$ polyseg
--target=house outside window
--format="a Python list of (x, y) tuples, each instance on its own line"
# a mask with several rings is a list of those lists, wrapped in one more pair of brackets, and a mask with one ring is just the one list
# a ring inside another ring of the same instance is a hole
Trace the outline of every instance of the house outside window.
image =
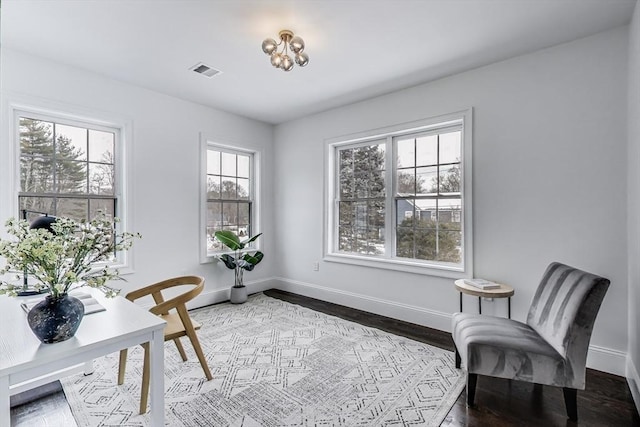
[(239, 236), (241, 240), (254, 234), (254, 211), (255, 201), (254, 169), (255, 158), (254, 153), (238, 150), (209, 143), (206, 149), (206, 211), (205, 215), (206, 251), (207, 256), (227, 250), (214, 237), (215, 232), (221, 230), (229, 230)]
[[(120, 182), (119, 165), (116, 161), (120, 144), (121, 129), (73, 120), (43, 116), (26, 112), (19, 112), (16, 117), (19, 145), (19, 171), (20, 183), (18, 197), (18, 206), (20, 211), (25, 210), (45, 213), (56, 216), (64, 216), (79, 220), (89, 220), (94, 218), (100, 210), (112, 218), (118, 215), (119, 188)], [(28, 214), (30, 219), (36, 214)]]
[(328, 141), (329, 179), (327, 227), (326, 260), (448, 276), (462, 273), (470, 274), (471, 244), (471, 190), (470, 179), (471, 173), (470, 110), (438, 118), (389, 128), (378, 133)]

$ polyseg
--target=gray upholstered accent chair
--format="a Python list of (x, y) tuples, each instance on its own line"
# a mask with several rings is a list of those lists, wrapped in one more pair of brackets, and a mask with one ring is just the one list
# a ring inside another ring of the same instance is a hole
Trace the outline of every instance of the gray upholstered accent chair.
[(595, 319), (609, 285), (609, 280), (560, 263), (551, 263), (545, 272), (535, 294), (525, 323), (505, 318), (476, 314), (454, 313), (452, 320), (452, 333), (456, 349), (456, 367), (460, 368), (461, 360), (465, 361), (467, 372), (467, 404), (473, 406), (478, 375), (498, 377), (554, 386), (563, 387), (567, 415), (572, 420), (577, 420), (577, 389), (585, 389), (586, 360), (588, 347)]

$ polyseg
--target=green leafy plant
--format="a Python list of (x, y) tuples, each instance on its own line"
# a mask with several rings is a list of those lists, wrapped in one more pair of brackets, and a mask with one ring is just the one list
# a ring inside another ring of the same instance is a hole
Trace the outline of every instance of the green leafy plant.
[(226, 230), (216, 231), (214, 235), (217, 240), (225, 246), (234, 252), (234, 255), (226, 254), (220, 255), (218, 258), (223, 261), (227, 268), (234, 270), (235, 274), (235, 278), (234, 287), (239, 288), (244, 287), (243, 280), (243, 274), (244, 270), (248, 271), (252, 271), (257, 264), (261, 262), (264, 256), (263, 252), (257, 251), (251, 253), (244, 251), (245, 247), (258, 238), (262, 233), (241, 241), (237, 235), (230, 231)]
[[(35, 289), (47, 289), (53, 298), (59, 298), (74, 287), (88, 286), (100, 289), (108, 297), (115, 297), (119, 291), (107, 285), (107, 282), (121, 278), (118, 270), (110, 268), (107, 262), (112, 259), (115, 252), (129, 249), (136, 237), (142, 237), (137, 233), (116, 233), (114, 226), (118, 219), (113, 220), (101, 213), (97, 218), (90, 221), (77, 221), (67, 218), (58, 217), (51, 226), (52, 232), (45, 229), (30, 229), (28, 221), (11, 218), (6, 222), (7, 232), (15, 239), (7, 240), (0, 240), (0, 256), (5, 258), (5, 265), (0, 271), (0, 276), (14, 271), (20, 279), (23, 273), (36, 279)], [(15, 295), (22, 287), (0, 279), (0, 294)]]

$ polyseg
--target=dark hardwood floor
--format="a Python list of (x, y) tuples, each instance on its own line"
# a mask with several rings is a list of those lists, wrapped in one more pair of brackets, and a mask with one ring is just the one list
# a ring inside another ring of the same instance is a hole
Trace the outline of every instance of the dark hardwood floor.
[[(588, 369), (586, 390), (578, 392), (578, 423), (570, 421), (566, 418), (562, 389), (488, 377), (479, 377), (476, 392), (476, 405), (473, 409), (466, 406), (464, 391), (460, 396), (441, 425), (446, 427), (459, 426), (593, 426), (601, 427), (628, 426), (640, 426), (640, 420), (625, 378)], [(266, 295), (378, 329), (453, 351), (453, 342), (449, 333), (302, 296), (283, 291), (273, 289), (264, 292)], [(48, 395), (19, 405), (12, 409), (12, 426), (64, 426), (75, 425), (69, 415), (63, 392), (49, 388)], [(16, 397), (15, 402), (32, 399), (38, 393), (25, 395)]]

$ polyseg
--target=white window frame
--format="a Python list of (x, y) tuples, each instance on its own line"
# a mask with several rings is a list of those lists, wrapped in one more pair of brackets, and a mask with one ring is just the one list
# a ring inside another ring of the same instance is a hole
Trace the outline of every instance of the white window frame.
[[(472, 108), (439, 116), (333, 138), (325, 140), (325, 218), (324, 261), (335, 262), (377, 268), (381, 268), (427, 275), (452, 278), (473, 277), (472, 183)], [(463, 245), (462, 262), (457, 266), (439, 262), (396, 258), (394, 248), (396, 215), (394, 203), (396, 181), (394, 176), (396, 149), (392, 141), (396, 137), (404, 135), (430, 131), (458, 125), (461, 127), (462, 199), (462, 215)], [(386, 141), (385, 175), (386, 189), (385, 239), (388, 250), (384, 255), (366, 255), (340, 252), (337, 247), (338, 241), (337, 213), (338, 195), (338, 173), (337, 153), (341, 147), (375, 142), (382, 140)]]
[[(42, 101), (37, 103), (10, 102), (7, 109), (9, 121), (9, 134), (11, 139), (10, 150), (12, 183), (9, 192), (11, 200), (8, 215), (20, 218), (18, 199), (20, 191), (20, 133), (19, 118), (23, 117), (98, 130), (113, 132), (115, 136), (115, 155), (114, 160), (116, 179), (116, 184), (114, 190), (114, 196), (117, 200), (114, 215), (120, 219), (116, 226), (118, 232), (129, 231), (134, 231), (131, 210), (131, 204), (128, 200), (129, 189), (130, 164), (129, 160), (131, 151), (132, 131), (132, 122), (126, 118), (112, 116), (99, 112), (83, 109), (62, 104)], [(121, 275), (133, 274), (133, 251), (129, 251), (117, 251), (115, 260), (104, 264), (117, 269)]]
[[(250, 219), (250, 223), (251, 227), (250, 232), (251, 236), (260, 233), (260, 205), (260, 152), (230, 144), (218, 142), (219, 138), (213, 138), (201, 133), (200, 138), (201, 149), (200, 154), (200, 225), (199, 231), (200, 237), (199, 241), (200, 263), (210, 263), (217, 259), (218, 256), (227, 253), (232, 253), (232, 251), (225, 251), (209, 252), (207, 241), (207, 150), (212, 149), (219, 151), (236, 154), (249, 155), (251, 158), (249, 168), (249, 200), (251, 200)], [(260, 238), (251, 244), (252, 249), (259, 250), (261, 247)]]

